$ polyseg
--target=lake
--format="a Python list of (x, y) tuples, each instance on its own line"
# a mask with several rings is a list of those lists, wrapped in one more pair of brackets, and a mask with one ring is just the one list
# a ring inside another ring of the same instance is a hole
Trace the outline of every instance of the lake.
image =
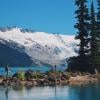
[(100, 100), (100, 84), (96, 84), (94, 85), (77, 86), (65, 86), (49, 87), (50, 86), (42, 87), (21, 87), (23, 86), (17, 87), (0, 87), (0, 100)]
[[(43, 66), (35, 66), (33, 67), (9, 67), (10, 69), (10, 74), (12, 75), (17, 72), (21, 71), (25, 71), (29, 70), (38, 71), (43, 72), (41, 73), (48, 71), (55, 68), (51, 67)], [(62, 66), (57, 66), (57, 70), (59, 71), (63, 71), (68, 67)], [(4, 67), (0, 67), (0, 75), (5, 75), (5, 68)]]
[[(74, 86), (60, 86), (52, 87), (48, 86), (42, 87), (25, 87), (21, 86), (15, 87), (6, 87), (0, 86), (0, 100), (100, 100), (100, 84), (88, 84), (90, 85)], [(38, 71), (45, 72), (52, 69), (50, 68), (52, 67), (14, 67), (12, 68), (11, 69), (11, 73), (12, 75), (18, 71), (26, 71), (30, 69), (34, 71)], [(5, 74), (4, 68), (2, 67), (0, 67), (0, 74), (3, 75)], [(57, 67), (57, 71), (58, 70), (62, 71), (66, 69), (65, 67)]]

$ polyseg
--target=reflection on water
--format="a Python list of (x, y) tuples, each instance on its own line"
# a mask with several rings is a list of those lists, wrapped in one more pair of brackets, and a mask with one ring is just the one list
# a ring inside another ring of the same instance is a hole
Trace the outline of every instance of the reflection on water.
[(8, 94), (9, 90), (10, 89), (6, 88), (5, 93), (6, 100), (8, 100)]
[(99, 96), (100, 90), (100, 86), (98, 83), (97, 85), (93, 85), (81, 86), (65, 86), (49, 87), (50, 86), (44, 87), (22, 87), (24, 86), (16, 87), (0, 87), (0, 100), (100, 100), (100, 94)]

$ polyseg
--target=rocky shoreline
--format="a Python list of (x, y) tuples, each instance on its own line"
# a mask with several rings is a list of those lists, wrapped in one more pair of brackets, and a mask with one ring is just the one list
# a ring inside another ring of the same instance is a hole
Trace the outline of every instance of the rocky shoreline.
[(85, 74), (79, 73), (63, 72), (52, 72), (54, 71), (45, 73), (36, 72), (33, 72), (30, 70), (26, 72), (21, 72), (15, 73), (12, 77), (8, 77), (0, 76), (0, 86), (17, 86), (21, 85), (26, 86), (48, 86), (63, 85), (83, 85), (92, 83), (96, 83), (100, 82), (100, 75), (95, 74), (83, 73)]

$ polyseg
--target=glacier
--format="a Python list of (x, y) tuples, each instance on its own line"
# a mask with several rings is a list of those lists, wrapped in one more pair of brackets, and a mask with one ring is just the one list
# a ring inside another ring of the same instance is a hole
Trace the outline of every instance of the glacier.
[[(67, 65), (67, 59), (71, 57), (79, 55), (78, 54), (78, 49), (77, 44), (80, 42), (74, 39), (75, 36), (73, 35), (71, 35), (55, 34), (43, 32), (39, 32), (24, 30), (25, 29), (14, 27), (16, 28), (4, 28), (6, 29), (0, 28), (0, 42), (1, 44), (6, 46), (12, 49), (13, 51), (18, 53), (19, 52), (20, 54), (17, 58), (16, 56), (15, 62), (13, 60), (14, 57), (9, 60), (9, 61), (12, 60), (13, 64), (15, 63), (16, 67), (18, 65), (16, 64), (19, 58), (22, 57), (21, 59), (23, 59), (23, 57), (24, 54), (28, 56), (31, 61), (30, 62), (28, 65), (28, 66), (39, 65), (39, 66), (44, 65), (48, 65), (52, 66), (57, 65)], [(0, 55), (1, 53), (2, 55), (4, 50), (9, 54), (9, 53), (6, 48), (0, 51)], [(2, 64), (2, 58), (0, 58), (0, 64)], [(25, 62), (27, 61), (21, 60), (21, 62)], [(5, 55), (4, 59), (6, 59), (6, 56), (8, 55)], [(1, 45), (1, 47), (0, 49), (3, 47)], [(13, 55), (13, 57), (15, 53), (16, 54), (15, 52)], [(8, 63), (10, 62), (5, 62)], [(22, 53), (23, 55), (21, 55)]]

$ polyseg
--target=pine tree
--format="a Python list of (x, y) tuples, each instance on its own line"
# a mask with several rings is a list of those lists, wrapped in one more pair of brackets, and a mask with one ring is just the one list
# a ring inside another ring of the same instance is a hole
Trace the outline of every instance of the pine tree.
[(97, 19), (97, 21), (100, 25), (100, 0), (97, 0), (98, 8)]
[(99, 38), (100, 36), (100, 0), (97, 0), (98, 7), (97, 18), (97, 32)]
[(98, 8), (97, 17), (96, 30), (96, 40), (95, 38), (96, 42), (96, 50), (94, 58), (94, 64), (96, 68), (100, 71), (100, 0), (97, 0)]
[(87, 69), (88, 71), (88, 66), (89, 62), (87, 58), (88, 57), (89, 49), (88, 43), (89, 37), (88, 39), (89, 32), (89, 28), (88, 30), (89, 24), (89, 15), (87, 5), (87, 0), (76, 0), (76, 3), (74, 4), (76, 4), (78, 8), (75, 13), (78, 15), (76, 17), (78, 22), (76, 23), (75, 28), (79, 29), (78, 30), (78, 32), (76, 38), (77, 39), (81, 40), (80, 41), (79, 48), (79, 65), (77, 66), (80, 66), (80, 70), (85, 71)]
[(99, 38), (100, 36), (100, 0), (97, 0), (98, 7), (97, 18), (97, 32)]
[(97, 51), (97, 39), (96, 41), (97, 36), (96, 25), (96, 20), (95, 13), (93, 0), (91, 4), (91, 8), (90, 21), (90, 49), (91, 47), (90, 51), (91, 51), (90, 57), (91, 55), (90, 60), (91, 68), (93, 68), (94, 70), (95, 66), (95, 59), (97, 58), (95, 58)]
[(73, 71), (79, 71), (83, 72), (86, 71), (84, 72), (88, 71), (86, 72), (90, 71), (89, 62), (89, 55), (88, 57), (89, 53), (89, 15), (87, 5), (87, 0), (75, 0), (75, 3), (77, 7), (77, 10), (75, 11), (77, 22), (75, 26), (76, 29), (77, 27), (78, 31), (76, 36), (76, 40), (77, 38), (80, 42), (78, 46), (79, 46), (79, 55), (78, 57), (74, 57), (70, 58), (70, 60), (68, 62), (68, 70)]
[(88, 39), (88, 28), (89, 22), (88, 24), (89, 17), (87, 5), (86, 6), (87, 0), (76, 0), (76, 4), (75, 2), (76, 6), (77, 4), (78, 10), (77, 9), (75, 13), (77, 14), (76, 19), (77, 17), (78, 21), (75, 26), (76, 29), (77, 27), (78, 31), (79, 31), (77, 37), (76, 35), (76, 39), (79, 39), (80, 41), (80, 48), (79, 53), (80, 57), (84, 57), (86, 55), (87, 51), (88, 41), (87, 43)]

